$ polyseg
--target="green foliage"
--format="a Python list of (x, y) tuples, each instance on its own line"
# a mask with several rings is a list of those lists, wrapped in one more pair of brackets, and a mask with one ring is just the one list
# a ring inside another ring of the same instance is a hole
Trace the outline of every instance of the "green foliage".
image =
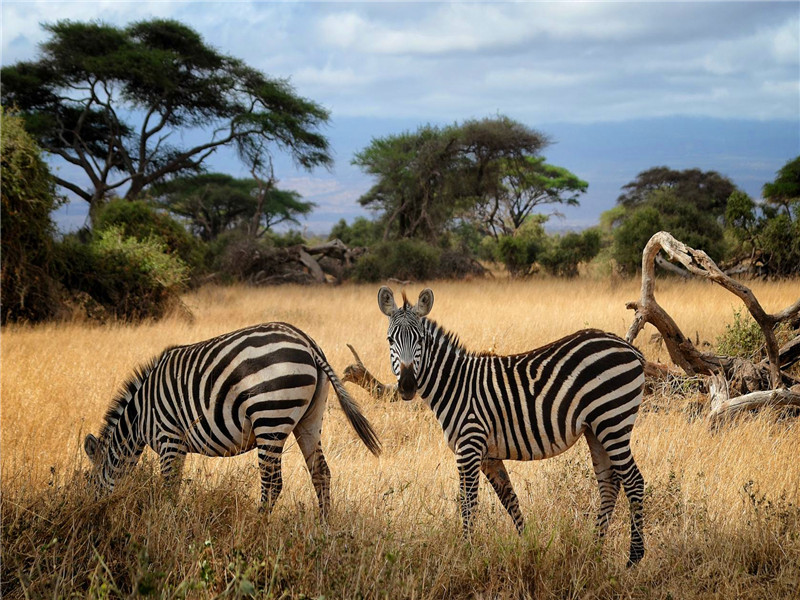
[(694, 248), (703, 250), (716, 262), (725, 256), (724, 232), (718, 217), (712, 211), (702, 209), (698, 204), (685, 201), (674, 188), (663, 187), (650, 190), (645, 197), (631, 206), (616, 207), (613, 218), (606, 218), (617, 225), (612, 230), (612, 255), (622, 272), (630, 274), (640, 269), (642, 252), (647, 242), (652, 235), (662, 230), (670, 232), (674, 237)]
[(753, 360), (759, 353), (765, 342), (763, 333), (758, 324), (745, 309), (734, 310), (732, 323), (726, 324), (724, 332), (717, 337), (716, 344), (716, 350), (718, 354), (728, 356), (736, 356)]
[(762, 260), (768, 268), (769, 273), (780, 276), (797, 275), (800, 271), (800, 203), (796, 203), (795, 213), (799, 216), (793, 219), (789, 215), (782, 213), (765, 221), (759, 235), (759, 241), (763, 253)]
[(140, 201), (129, 201), (117, 198), (108, 203), (98, 214), (95, 224), (95, 231), (100, 232), (115, 228), (126, 238), (131, 237), (144, 242), (154, 237), (164, 243), (167, 252), (177, 255), (187, 265), (198, 267), (202, 262), (202, 249), (197, 241), (183, 226), (168, 215), (158, 211), (146, 202)]
[(237, 179), (223, 173), (209, 173), (195, 176), (179, 177), (153, 187), (159, 204), (171, 212), (188, 220), (191, 230), (204, 241), (212, 241), (225, 231), (237, 228), (246, 229), (253, 236), (261, 235), (281, 223), (299, 223), (298, 217), (310, 213), (315, 204), (301, 200), (299, 193), (279, 189), (259, 183), (256, 179)]
[[(118, 27), (100, 22), (61, 21), (44, 25), (49, 37), (41, 46), (41, 56), (35, 61), (18, 63), (2, 68), (2, 106), (18, 106), (41, 147), (83, 168), (95, 187), (86, 191), (78, 181), (57, 177), (55, 181), (90, 203), (92, 209), (123, 184), (129, 184), (125, 199), (137, 198), (147, 186), (170, 176), (198, 173), (216, 148), (231, 146), (248, 166), (260, 169), (267, 164), (273, 147), (286, 152), (303, 168), (332, 164), (327, 140), (318, 130), (330, 118), (326, 110), (312, 101), (299, 97), (285, 80), (271, 78), (231, 56), (224, 55), (207, 45), (196, 31), (174, 20), (154, 19)], [(223, 136), (208, 131), (206, 139), (195, 146), (180, 144), (185, 130), (209, 127)]]
[(366, 148), (356, 154), (353, 163), (377, 178), (377, 182), (358, 202), (377, 211), (384, 226), (384, 237), (416, 237), (435, 242), (453, 219), (473, 211), (478, 200), (496, 192), (500, 183), (499, 161), (519, 159), (537, 154), (549, 142), (544, 135), (504, 116), (467, 121), (460, 125), (441, 127), (425, 125), (412, 132), (376, 139)]
[(439, 273), (439, 264), (442, 251), (422, 241), (409, 239), (402, 239), (395, 241), (381, 242), (370, 247), (368, 252), (357, 261), (353, 269), (353, 279), (358, 282), (377, 282), (393, 277), (398, 279), (419, 281), (435, 278)]
[(653, 192), (660, 191), (671, 191), (680, 202), (694, 206), (699, 210), (720, 218), (724, 215), (728, 199), (737, 187), (726, 177), (713, 171), (704, 172), (698, 169), (690, 169), (678, 171), (665, 167), (654, 167), (638, 174), (635, 180), (623, 186), (624, 193), (619, 196), (617, 203), (630, 209), (650, 203)]
[(553, 275), (567, 277), (574, 277), (578, 275), (578, 264), (590, 261), (600, 252), (602, 238), (599, 229), (589, 229), (579, 233), (570, 232), (564, 235), (551, 238), (547, 249), (539, 256), (538, 261), (547, 272)]
[(2, 251), (0, 255), (0, 271), (2, 302), (1, 321), (25, 320), (38, 321), (53, 316), (57, 305), (57, 293), (51, 270), (54, 227), (50, 214), (61, 201), (55, 194), (54, 184), (48, 168), (41, 156), (41, 150), (26, 131), (20, 117), (2, 110), (0, 130), (0, 154), (2, 177), (2, 211), (0, 218), (2, 225)]
[(754, 258), (760, 267), (760, 271), (765, 275), (786, 276), (800, 274), (800, 199), (787, 203), (785, 212), (769, 204), (758, 205), (745, 194), (738, 192), (730, 196), (726, 212), (727, 232), (733, 241), (731, 251), (734, 259)]
[(339, 239), (349, 247), (362, 247), (369, 246), (376, 243), (381, 240), (382, 235), (382, 231), (379, 223), (367, 219), (363, 217), (357, 217), (350, 226), (343, 218), (333, 227), (328, 240)]
[(547, 238), (543, 225), (547, 221), (547, 216), (535, 215), (529, 219), (511, 235), (500, 235), (494, 248), (496, 259), (504, 265), (512, 277), (518, 277), (528, 274), (532, 265), (546, 247)]
[[(762, 190), (763, 196), (767, 202), (784, 208), (791, 217), (792, 211), (792, 206), (797, 205), (800, 200), (800, 155), (794, 159), (787, 162), (778, 172), (775, 180), (764, 185)], [(797, 207), (794, 211), (795, 218), (800, 218)]]
[(497, 181), (485, 195), (478, 201), (474, 216), (492, 235), (511, 234), (519, 228), (542, 204), (562, 204), (575, 207), (579, 204), (578, 197), (588, 189), (588, 183), (582, 180), (565, 168), (545, 163), (544, 157), (532, 156), (505, 158), (497, 161)]
[(177, 301), (177, 293), (182, 290), (190, 272), (183, 261), (169, 253), (165, 243), (155, 236), (142, 240), (125, 236), (121, 227), (111, 226), (93, 237), (89, 244), (82, 243), (76, 236), (68, 236), (58, 248), (61, 280), (70, 291), (86, 293), (115, 317), (122, 320), (139, 320), (152, 317), (159, 318)]

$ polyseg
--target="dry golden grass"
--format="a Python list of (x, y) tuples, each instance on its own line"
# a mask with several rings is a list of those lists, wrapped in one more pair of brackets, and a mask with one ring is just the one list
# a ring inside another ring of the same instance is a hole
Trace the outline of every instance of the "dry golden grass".
[[(685, 409), (686, 399), (670, 398), (648, 399), (633, 434), (633, 450), (646, 481), (646, 557), (636, 569), (624, 568), (628, 542), (627, 501), (621, 499), (605, 545), (598, 549), (593, 540), (594, 516), (599, 499), (585, 443), (554, 459), (535, 463), (507, 463), (529, 527), (520, 539), (501, 505), (482, 481), (476, 534), (470, 545), (461, 540), (455, 462), (431, 413), (421, 402), (382, 404), (351, 388), (385, 445), (381, 459), (373, 458), (351, 431), (334, 397), (330, 398), (322, 439), (332, 472), (333, 511), (327, 525), (319, 522), (312, 487), (297, 447), (288, 447), (284, 462), (284, 493), (269, 519), (257, 511), (258, 477), (254, 453), (230, 459), (190, 458), (180, 492), (172, 497), (161, 486), (151, 454), (112, 496), (96, 503), (88, 494), (80, 472), (89, 468), (80, 446), (85, 433), (97, 431), (109, 400), (134, 367), (170, 344), (194, 342), (256, 322), (282, 320), (298, 325), (318, 341), (339, 374), (352, 360), (345, 343), (352, 343), (375, 376), (390, 381), (384, 319), (376, 305), (377, 286), (345, 286), (337, 288), (205, 288), (184, 298), (196, 317), (192, 324), (178, 317), (151, 324), (94, 326), (81, 323), (7, 328), (2, 332), (2, 592), (4, 597), (126, 596), (142, 592), (165, 598), (230, 596), (351, 598), (355, 597), (710, 598), (800, 598), (800, 430), (797, 421), (768, 413), (745, 419), (715, 434)], [(437, 299), (431, 317), (459, 334), (466, 347), (505, 353), (528, 350), (587, 325), (624, 335), (633, 315), (623, 305), (638, 296), (637, 282), (538, 280), (522, 282), (496, 281), (432, 284)], [(688, 334), (713, 343), (739, 305), (729, 293), (701, 282), (660, 282), (657, 297)], [(755, 284), (754, 291), (769, 312), (785, 307), (798, 297), (798, 282)], [(638, 344), (650, 359), (667, 360), (666, 352), (649, 343), (651, 329), (639, 335)], [(408, 287), (412, 299), (423, 286)]]

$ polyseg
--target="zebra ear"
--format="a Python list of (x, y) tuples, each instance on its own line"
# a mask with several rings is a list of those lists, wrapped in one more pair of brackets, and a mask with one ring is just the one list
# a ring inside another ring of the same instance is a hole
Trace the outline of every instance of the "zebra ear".
[(397, 310), (397, 306), (395, 302), (392, 290), (388, 286), (383, 286), (379, 289), (378, 296), (378, 304), (380, 309), (385, 315), (390, 316)]
[(431, 311), (434, 300), (434, 294), (430, 288), (425, 288), (420, 293), (417, 304), (413, 308), (414, 312), (419, 316), (422, 317), (426, 316)]
[(96, 462), (97, 457), (99, 448), (99, 442), (97, 438), (92, 434), (88, 434), (84, 441), (84, 449), (87, 455), (92, 462)]

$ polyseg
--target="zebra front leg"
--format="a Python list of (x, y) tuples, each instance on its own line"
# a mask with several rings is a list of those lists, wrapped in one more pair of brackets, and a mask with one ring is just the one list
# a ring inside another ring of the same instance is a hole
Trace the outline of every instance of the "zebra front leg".
[(610, 456), (592, 431), (587, 429), (585, 436), (590, 452), (600, 494), (600, 506), (596, 522), (596, 530), (599, 540), (603, 540), (608, 529), (615, 507), (620, 487), (620, 481), (612, 467)]
[(482, 458), (480, 453), (473, 446), (469, 446), (457, 452), (456, 459), (460, 479), (459, 498), (463, 527), (463, 534), (466, 539), (471, 535), (473, 526), (473, 514), (477, 499), (478, 484)]
[(168, 438), (163, 438), (159, 441), (158, 450), (161, 475), (170, 493), (174, 493), (179, 486), (181, 480), (187, 449), (183, 443), (178, 439)]
[(511, 483), (508, 473), (502, 461), (498, 459), (485, 459), (481, 465), (481, 469), (487, 478), (501, 502), (511, 517), (514, 524), (520, 534), (522, 533), (524, 526), (524, 520), (519, 507), (519, 501)]

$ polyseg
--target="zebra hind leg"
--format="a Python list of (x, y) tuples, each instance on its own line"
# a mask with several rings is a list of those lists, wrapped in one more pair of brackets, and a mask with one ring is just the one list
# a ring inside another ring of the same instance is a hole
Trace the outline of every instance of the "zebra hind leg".
[(481, 465), (481, 469), (487, 478), (501, 502), (511, 517), (518, 532), (521, 534), (524, 527), (524, 520), (519, 507), (519, 501), (511, 483), (508, 473), (502, 461), (497, 459), (486, 459)]
[[(631, 530), (631, 539), (628, 566), (633, 566), (641, 560), (645, 552), (643, 534), (643, 510), (644, 480), (631, 454), (629, 444), (625, 443), (622, 447), (615, 451), (613, 455), (609, 452), (614, 472), (624, 487), (630, 506)], [(608, 451), (609, 447), (619, 446), (619, 440), (607, 440), (604, 445)]]
[(596, 522), (596, 529), (597, 535), (600, 540), (604, 539), (613, 514), (620, 488), (620, 481), (612, 467), (611, 460), (608, 453), (591, 430), (586, 430), (585, 437), (589, 448), (594, 469), (598, 484), (600, 499), (600, 506)]
[(319, 508), (322, 518), (326, 519), (330, 511), (330, 483), (331, 475), (321, 445), (319, 429), (313, 430), (306, 429), (301, 421), (294, 431), (296, 439), (305, 459), (318, 500)]
[(264, 437), (256, 436), (261, 482), (261, 510), (270, 513), (282, 490), (283, 485), (281, 469), (281, 463), (283, 448), (286, 437), (285, 433), (274, 433)]

